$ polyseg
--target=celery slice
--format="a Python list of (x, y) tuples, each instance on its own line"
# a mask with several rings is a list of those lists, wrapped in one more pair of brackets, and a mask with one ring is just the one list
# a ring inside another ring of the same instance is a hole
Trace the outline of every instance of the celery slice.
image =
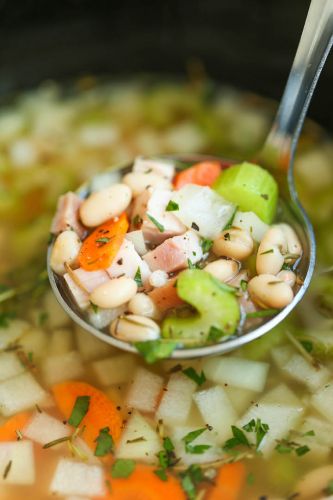
[(278, 187), (277, 183), (273, 177), (268, 171), (257, 165), (245, 162), (240, 164), (234, 165), (224, 170), (220, 175), (214, 184), (213, 188), (219, 194), (227, 200), (235, 204), (243, 211), (253, 211), (263, 221), (269, 224), (273, 221), (275, 216), (278, 198)]

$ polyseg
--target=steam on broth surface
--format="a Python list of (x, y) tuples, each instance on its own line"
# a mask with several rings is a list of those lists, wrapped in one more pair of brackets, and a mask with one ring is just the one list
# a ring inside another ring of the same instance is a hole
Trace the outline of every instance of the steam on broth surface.
[(323, 498), (332, 494), (333, 466), (332, 462), (333, 398), (332, 332), (333, 286), (332, 266), (333, 234), (331, 220), (333, 209), (333, 145), (315, 124), (307, 123), (296, 162), (299, 187), (303, 202), (315, 223), (319, 254), (317, 274), (306, 297), (291, 318), (265, 337), (227, 356), (186, 362), (163, 361), (150, 365), (137, 356), (119, 352), (74, 326), (58, 306), (48, 286), (44, 266), (49, 227), (58, 196), (113, 164), (130, 161), (136, 156), (188, 152), (250, 158), (264, 138), (272, 115), (271, 105), (256, 97), (217, 87), (208, 93), (208, 84), (141, 83), (104, 84), (81, 81), (65, 92), (53, 82), (18, 96), (0, 110), (0, 241), (1, 303), (0, 326), (0, 498), (14, 500), (26, 495), (37, 500), (47, 498), (118, 498), (119, 489), (146, 487), (155, 491), (158, 499), (168, 494), (178, 498), (222, 498), (224, 484), (229, 481), (238, 499), (277, 498)]

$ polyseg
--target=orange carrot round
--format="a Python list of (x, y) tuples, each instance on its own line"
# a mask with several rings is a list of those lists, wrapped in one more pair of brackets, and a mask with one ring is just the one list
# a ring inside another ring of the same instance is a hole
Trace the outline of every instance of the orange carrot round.
[(96, 439), (99, 434), (100, 429), (108, 427), (114, 441), (118, 440), (121, 434), (122, 420), (120, 415), (112, 401), (102, 392), (91, 385), (84, 382), (69, 381), (54, 385), (52, 391), (58, 408), (66, 419), (70, 417), (75, 403), (78, 396), (90, 396), (90, 401), (88, 410), (81, 423), (80, 426), (86, 426), (84, 431), (82, 437), (94, 451), (96, 447)]
[(27, 423), (30, 418), (31, 414), (28, 412), (22, 412), (13, 416), (3, 424), (0, 428), (0, 441), (12, 441), (17, 440), (18, 436), (16, 431), (21, 431)]
[(178, 190), (182, 187), (187, 184), (195, 184), (203, 186), (211, 186), (217, 178), (221, 172), (221, 163), (218, 161), (205, 161), (198, 163), (187, 169), (183, 171), (178, 173), (175, 177), (174, 182), (174, 187)]
[(79, 264), (84, 270), (91, 271), (105, 269), (110, 266), (119, 250), (129, 226), (128, 218), (125, 212), (118, 217), (110, 220), (97, 227), (83, 242), (79, 255)]
[(238, 500), (245, 480), (245, 466), (240, 462), (234, 462), (236, 463), (227, 464), (221, 467), (218, 472), (217, 476), (215, 479), (215, 486), (210, 489), (206, 497), (206, 500)]
[(102, 500), (170, 500), (185, 500), (186, 498), (185, 494), (179, 483), (175, 477), (169, 475), (167, 481), (163, 481), (157, 477), (154, 471), (156, 468), (146, 465), (138, 464), (132, 474), (126, 479), (120, 478), (115, 479), (111, 478), (109, 479), (111, 487), (109, 493)]

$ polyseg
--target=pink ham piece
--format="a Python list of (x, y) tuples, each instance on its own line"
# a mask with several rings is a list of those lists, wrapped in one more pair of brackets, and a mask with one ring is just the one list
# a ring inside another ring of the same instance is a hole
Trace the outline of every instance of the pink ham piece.
[(77, 268), (79, 269), (73, 270), (71, 274), (75, 276), (75, 280), (69, 273), (64, 274), (64, 278), (69, 290), (79, 308), (86, 309), (90, 305), (89, 294), (96, 288), (106, 282), (110, 279), (108, 275), (104, 270), (94, 271), (86, 271), (81, 268)]
[(152, 271), (159, 270), (163, 270), (168, 273), (178, 271), (188, 267), (190, 261), (193, 265), (202, 259), (203, 253), (200, 243), (200, 238), (192, 231), (187, 231), (185, 234), (168, 239), (156, 248), (146, 254), (143, 258), (148, 264)]
[(79, 208), (82, 202), (82, 201), (74, 192), (69, 192), (59, 197), (57, 206), (57, 210), (52, 222), (51, 229), (51, 233), (58, 234), (66, 230), (71, 229), (75, 231), (80, 238), (82, 240), (86, 234), (86, 230), (79, 220)]
[(119, 251), (114, 259), (112, 265), (105, 270), (111, 278), (116, 278), (120, 276), (124, 275), (130, 278), (134, 278), (137, 272), (138, 268), (140, 269), (141, 277), (143, 285), (147, 286), (149, 277), (151, 273), (150, 269), (146, 262), (142, 260), (140, 256), (135, 249), (134, 245), (130, 240), (125, 239), (122, 244)]
[[(132, 219), (142, 221), (142, 229), (145, 241), (154, 245), (158, 245), (167, 239), (185, 233), (187, 227), (181, 222), (180, 222), (176, 215), (177, 212), (169, 212), (165, 210), (169, 202), (172, 198), (173, 192), (166, 189), (156, 189), (152, 190), (149, 188), (137, 197), (133, 206), (133, 214)], [(157, 221), (163, 227), (163, 231), (160, 230), (149, 217), (149, 215)]]

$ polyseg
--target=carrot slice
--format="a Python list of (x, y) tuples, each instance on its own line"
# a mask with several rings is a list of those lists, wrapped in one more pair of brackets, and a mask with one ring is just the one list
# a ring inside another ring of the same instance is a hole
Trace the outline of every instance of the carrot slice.
[(112, 262), (119, 250), (129, 226), (128, 218), (125, 212), (118, 217), (110, 220), (97, 227), (83, 242), (79, 255), (79, 264), (84, 270), (91, 271), (105, 269), (110, 266)]
[(199, 185), (204, 186), (211, 186), (217, 178), (221, 172), (221, 163), (218, 161), (203, 161), (183, 171), (178, 173), (175, 177), (174, 182), (174, 187), (178, 190), (185, 185), (190, 183)]
[(84, 382), (69, 381), (60, 383), (52, 387), (52, 391), (58, 408), (67, 420), (70, 416), (78, 396), (90, 396), (89, 408), (80, 425), (86, 426), (82, 436), (91, 449), (95, 450), (96, 446), (95, 441), (101, 428), (109, 427), (111, 436), (116, 442), (120, 437), (122, 425), (122, 419), (113, 402), (102, 392), (91, 385)]
[(0, 441), (10, 441), (17, 440), (18, 436), (16, 432), (18, 430), (22, 430), (27, 423), (30, 418), (31, 414), (28, 412), (22, 412), (13, 416), (3, 424), (0, 428)]
[(154, 289), (150, 292), (148, 294), (155, 304), (160, 311), (164, 312), (171, 308), (178, 307), (184, 304), (184, 301), (179, 297), (177, 293), (176, 282), (177, 278), (173, 278), (168, 281), (165, 286), (159, 287)]
[(153, 472), (156, 468), (140, 464), (136, 466), (136, 467), (132, 474), (127, 479), (110, 479), (111, 491), (102, 500), (159, 500), (163, 499), (180, 500), (185, 500), (186, 498), (185, 494), (176, 478), (170, 475), (168, 477), (167, 481), (163, 481)]
[(234, 462), (236, 463), (227, 464), (221, 467), (218, 472), (217, 476), (215, 479), (215, 485), (208, 493), (206, 499), (209, 500), (236, 500), (239, 498), (245, 479), (245, 466), (240, 462)]

